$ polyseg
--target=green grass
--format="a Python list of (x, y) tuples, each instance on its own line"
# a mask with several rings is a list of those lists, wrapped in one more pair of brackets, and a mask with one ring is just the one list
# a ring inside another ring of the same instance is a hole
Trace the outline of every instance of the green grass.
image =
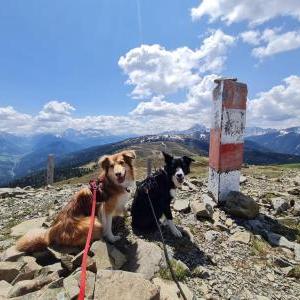
[(269, 252), (271, 247), (269, 246), (267, 242), (262, 239), (257, 239), (259, 238), (254, 237), (252, 241), (251, 252), (252, 255), (266, 256)]
[(300, 163), (293, 163), (291, 164), (287, 164), (277, 165), (277, 167), (285, 169), (300, 169)]
[[(178, 280), (182, 281), (183, 280), (189, 276), (190, 276), (190, 271), (177, 261), (175, 260), (171, 260), (171, 265)], [(160, 277), (167, 280), (172, 280), (172, 277), (170, 271), (168, 267), (163, 267), (165, 268), (161, 268), (159, 272)]]

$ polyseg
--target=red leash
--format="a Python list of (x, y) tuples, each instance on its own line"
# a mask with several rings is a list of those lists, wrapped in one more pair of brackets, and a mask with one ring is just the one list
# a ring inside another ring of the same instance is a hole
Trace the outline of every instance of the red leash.
[(91, 189), (93, 194), (92, 199), (92, 207), (91, 212), (89, 229), (87, 238), (84, 250), (81, 267), (80, 291), (78, 298), (78, 300), (84, 300), (85, 295), (86, 281), (86, 277), (87, 259), (91, 241), (95, 219), (96, 201), (97, 194), (96, 192), (98, 187), (97, 186), (94, 182), (90, 182)]

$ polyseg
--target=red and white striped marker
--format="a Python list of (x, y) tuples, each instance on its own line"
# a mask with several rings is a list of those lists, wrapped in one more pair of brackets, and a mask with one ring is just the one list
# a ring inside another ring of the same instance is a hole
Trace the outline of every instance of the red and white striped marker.
[(210, 133), (209, 164), (209, 177), (208, 188), (217, 202), (222, 201), (230, 191), (239, 191), (240, 185), (240, 170), (243, 160), (244, 133), (246, 117), (247, 85), (236, 81), (236, 79), (221, 78), (215, 80), (216, 86), (213, 91), (213, 100), (212, 121)]

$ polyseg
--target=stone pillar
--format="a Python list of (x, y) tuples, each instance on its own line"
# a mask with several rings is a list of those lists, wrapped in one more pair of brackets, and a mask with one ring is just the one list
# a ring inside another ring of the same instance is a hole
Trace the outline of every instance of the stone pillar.
[(215, 200), (218, 202), (222, 201), (230, 191), (239, 191), (240, 187), (240, 170), (243, 160), (244, 133), (246, 117), (247, 85), (239, 82), (235, 79), (220, 78), (215, 80), (216, 86), (213, 91), (213, 98), (212, 121), (210, 133), (209, 164), (209, 176), (208, 189), (212, 194)]
[(53, 154), (49, 154), (48, 156), (47, 169), (47, 173), (46, 184), (48, 185), (52, 185), (54, 181), (54, 156)]

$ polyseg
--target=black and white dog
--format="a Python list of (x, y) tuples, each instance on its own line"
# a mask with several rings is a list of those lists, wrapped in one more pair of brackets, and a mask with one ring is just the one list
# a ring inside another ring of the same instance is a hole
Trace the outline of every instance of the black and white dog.
[(194, 160), (186, 156), (180, 157), (173, 157), (163, 151), (165, 162), (164, 168), (149, 176), (143, 181), (138, 184), (131, 209), (132, 221), (132, 225), (133, 229), (143, 232), (150, 232), (156, 230), (156, 224), (152, 212), (148, 197), (146, 193), (147, 188), (155, 213), (156, 217), (159, 220), (164, 219), (163, 223), (169, 227), (174, 236), (178, 237), (182, 236), (181, 232), (177, 229), (172, 220), (171, 202), (175, 195), (176, 188), (181, 186), (184, 181), (185, 177), (190, 171), (190, 164)]

